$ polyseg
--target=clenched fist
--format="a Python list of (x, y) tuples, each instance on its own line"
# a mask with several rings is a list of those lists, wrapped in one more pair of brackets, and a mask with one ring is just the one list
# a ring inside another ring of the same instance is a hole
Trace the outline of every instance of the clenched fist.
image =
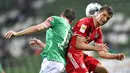
[(120, 54), (116, 54), (118, 55), (117, 60), (123, 60), (125, 57), (126, 56), (122, 53), (118, 53)]
[(45, 43), (41, 42), (39, 39), (33, 38), (35, 39), (30, 40), (30, 45), (36, 47), (44, 48), (45, 47)]

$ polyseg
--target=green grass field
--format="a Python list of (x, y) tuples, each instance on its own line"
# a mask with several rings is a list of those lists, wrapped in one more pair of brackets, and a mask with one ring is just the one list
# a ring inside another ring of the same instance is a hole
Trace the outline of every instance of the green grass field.
[(9, 63), (8, 64), (6, 68), (5, 66), (5, 72), (8, 73), (38, 73), (40, 69), (40, 65), (42, 60), (40, 57), (41, 56), (26, 56), (24, 57), (19, 58), (15, 59), (17, 58), (10, 59)]

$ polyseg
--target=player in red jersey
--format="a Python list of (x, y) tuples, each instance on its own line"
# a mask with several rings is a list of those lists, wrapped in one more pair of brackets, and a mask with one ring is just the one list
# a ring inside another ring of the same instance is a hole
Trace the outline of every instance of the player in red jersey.
[[(97, 51), (100, 57), (108, 59), (115, 59), (120, 60), (124, 59), (125, 55), (121, 53), (117, 54), (110, 54), (107, 50), (105, 51), (100, 49), (101, 45), (103, 46), (101, 47), (107, 49), (108, 48), (104, 43), (103, 45), (102, 37), (102, 33), (101, 26), (102, 26), (112, 18), (113, 14), (112, 8), (110, 6), (106, 5), (105, 5), (101, 7), (97, 14), (97, 15), (87, 18), (87, 17), (80, 19), (76, 24), (73, 29), (73, 33), (74, 32), (71, 39), (66, 60), (67, 60), (67, 62), (66, 69), (67, 73), (88, 73), (92, 71), (95, 73), (108, 73), (107, 69), (102, 65), (99, 61), (92, 57), (87, 55), (84, 55), (83, 50), (87, 51), (91, 50), (93, 51)], [(97, 44), (95, 46), (91, 46), (87, 44), (91, 42), (92, 41), (93, 41)], [(100, 48), (99, 46), (100, 44)]]
[[(97, 60), (94, 58), (90, 56), (86, 55), (83, 54), (82, 50), (92, 50), (97, 51), (102, 58), (112, 59), (116, 59), (121, 60), (125, 57), (124, 54), (111, 54), (106, 51), (102, 51), (101, 46), (97, 46), (100, 44), (103, 48), (105, 46), (107, 49), (107, 46), (103, 45), (101, 44), (103, 44), (102, 39), (102, 32), (100, 26), (102, 26), (104, 24), (112, 17), (113, 13), (111, 7), (107, 6), (103, 6), (96, 16), (88, 18), (84, 18), (78, 21), (76, 25), (75, 25), (73, 30), (74, 32), (72, 39), (70, 43), (70, 45), (67, 58), (67, 65), (66, 67), (67, 73), (85, 73), (93, 71), (99, 73), (108, 73), (108, 72), (104, 66)], [(31, 41), (32, 46), (33, 45), (36, 45), (41, 46), (42, 42), (38, 42), (41, 40), (35, 39)], [(92, 41), (94, 41), (96, 44), (96, 46), (89, 46), (88, 43)]]

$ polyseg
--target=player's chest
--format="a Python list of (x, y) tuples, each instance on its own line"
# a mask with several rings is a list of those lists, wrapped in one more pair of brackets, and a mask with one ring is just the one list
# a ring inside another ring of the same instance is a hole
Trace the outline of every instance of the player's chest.
[(99, 37), (99, 33), (97, 29), (93, 30), (92, 30), (88, 32), (87, 31), (86, 39), (89, 41), (91, 41)]

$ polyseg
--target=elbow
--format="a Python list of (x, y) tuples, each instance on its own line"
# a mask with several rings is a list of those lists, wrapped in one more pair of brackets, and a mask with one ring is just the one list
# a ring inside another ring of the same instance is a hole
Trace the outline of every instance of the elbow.
[(41, 28), (37, 26), (33, 26), (36, 31), (41, 31), (42, 29)]
[(109, 56), (101, 55), (99, 55), (100, 57), (105, 59), (109, 59)]
[(74, 46), (78, 49), (80, 49), (80, 46), (78, 45)]
[(82, 50), (82, 42), (76, 42), (76, 46), (75, 47), (80, 50), (81, 48)]
[(101, 51), (98, 52), (100, 57), (102, 58), (109, 59), (109, 55), (107, 54), (105, 53), (107, 52)]
[(98, 55), (102, 58), (106, 58), (102, 55)]
[(37, 27), (35, 27), (37, 31), (41, 31), (41, 29)]

